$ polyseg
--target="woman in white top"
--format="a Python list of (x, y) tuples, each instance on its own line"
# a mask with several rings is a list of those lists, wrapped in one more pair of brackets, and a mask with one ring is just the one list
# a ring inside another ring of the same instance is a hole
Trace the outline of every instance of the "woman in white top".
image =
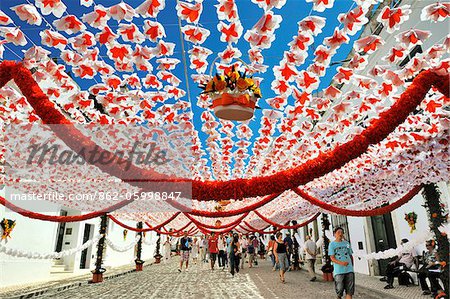
[(166, 239), (166, 241), (164, 243), (164, 254), (165, 260), (166, 260), (170, 259), (171, 253), (171, 243), (169, 238), (171, 237), (167, 236)]
[(192, 257), (194, 264), (197, 264), (197, 262), (199, 251), (199, 242), (197, 238), (195, 237), (194, 237), (192, 245), (192, 253), (191, 251)]

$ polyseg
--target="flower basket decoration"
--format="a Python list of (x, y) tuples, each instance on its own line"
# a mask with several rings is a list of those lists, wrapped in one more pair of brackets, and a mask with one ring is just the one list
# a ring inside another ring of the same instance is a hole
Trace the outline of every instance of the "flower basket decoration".
[(407, 214), (405, 214), (405, 220), (407, 221), (410, 228), (410, 233), (413, 233), (416, 229), (417, 218), (417, 214), (415, 212), (411, 212)]
[(216, 220), (215, 225), (216, 227), (220, 227), (222, 224), (223, 223), (219, 220)]
[(10, 238), (12, 237), (10, 235), (15, 226), (16, 222), (15, 220), (14, 220), (3, 218), (0, 224), (3, 232), (2, 233), (1, 240), (5, 240), (9, 237)]
[(219, 118), (227, 120), (243, 121), (251, 119), (254, 114), (254, 110), (256, 106), (257, 99), (261, 97), (261, 91), (257, 83), (253, 80), (252, 76), (247, 76), (247, 71), (241, 72), (236, 70), (234, 64), (229, 71), (224, 73), (223, 75), (217, 74), (209, 81), (206, 84), (198, 86), (205, 91), (201, 92), (208, 94), (212, 100), (212, 107), (216, 116)]
[(219, 204), (215, 206), (215, 210), (219, 212), (224, 211), (226, 206), (231, 203), (231, 200), (222, 200), (217, 203)]

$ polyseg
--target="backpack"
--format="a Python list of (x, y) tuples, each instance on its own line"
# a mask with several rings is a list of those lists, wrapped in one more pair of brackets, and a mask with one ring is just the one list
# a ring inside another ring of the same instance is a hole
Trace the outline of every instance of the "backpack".
[(408, 272), (401, 272), (398, 277), (399, 285), (404, 285), (406, 286), (414, 284), (414, 282), (411, 276)]

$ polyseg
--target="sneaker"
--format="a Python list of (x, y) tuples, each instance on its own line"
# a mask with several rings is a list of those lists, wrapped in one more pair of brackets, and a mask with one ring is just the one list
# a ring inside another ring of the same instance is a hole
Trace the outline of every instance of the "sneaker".
[(316, 279), (318, 278), (314, 277), (310, 279), (311, 282), (316, 281)]
[(189, 271), (186, 267), (185, 272), (189, 272)]
[(387, 278), (386, 277), (382, 277), (381, 279), (380, 277), (380, 281), (385, 282), (387, 281)]
[(182, 270), (179, 268), (178, 269), (178, 270), (181, 274)]
[(431, 293), (432, 292), (428, 290), (424, 290), (422, 294), (423, 295), (430, 295)]
[(393, 289), (394, 288), (393, 285), (389, 285), (389, 284), (385, 286), (384, 289)]

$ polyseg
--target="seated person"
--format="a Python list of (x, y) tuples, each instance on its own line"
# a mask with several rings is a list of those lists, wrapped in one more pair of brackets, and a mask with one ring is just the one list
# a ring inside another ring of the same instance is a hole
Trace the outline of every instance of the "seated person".
[[(436, 244), (434, 240), (427, 240), (426, 245), (427, 250), (424, 254), (424, 264), (419, 270), (418, 276), (423, 293), (423, 295), (428, 295), (432, 293), (434, 298), (441, 287), (438, 281), (439, 276), (441, 271), (432, 271), (440, 269), (440, 264), (438, 260), (438, 256), (435, 248)], [(427, 276), (430, 282), (431, 292), (426, 280)]]
[[(406, 249), (401, 252), (398, 256), (396, 260), (389, 263), (386, 270), (386, 277), (387, 285), (383, 288), (390, 289), (394, 288), (393, 285), (394, 277), (403, 271), (403, 267), (410, 269), (416, 262), (417, 253), (414, 248), (408, 250)], [(407, 243), (409, 239), (401, 239), (401, 246)]]

